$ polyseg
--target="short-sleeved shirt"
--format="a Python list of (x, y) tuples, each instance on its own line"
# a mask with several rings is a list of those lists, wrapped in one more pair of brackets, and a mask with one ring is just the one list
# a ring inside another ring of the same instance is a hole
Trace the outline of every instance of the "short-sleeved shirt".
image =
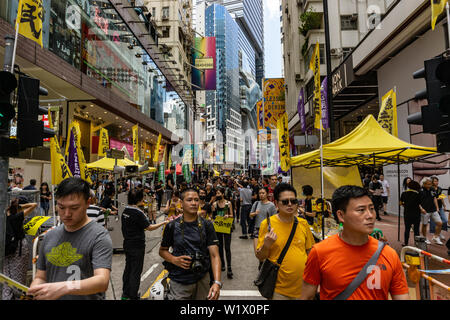
[(421, 200), (420, 202), (422, 207), (427, 213), (434, 212), (436, 211), (436, 207), (434, 202), (435, 196), (433, 189), (429, 189), (429, 190), (422, 188), (420, 192)]
[(443, 189), (439, 187), (435, 188), (433, 186), (432, 191), (434, 195), (437, 199), (439, 209), (441, 209), (443, 205), (443, 200), (439, 198), (442, 194)]
[(272, 202), (268, 201), (267, 203), (263, 203), (260, 201), (256, 201), (253, 205), (251, 211), (252, 212), (256, 212), (256, 210), (259, 210), (259, 214), (255, 216), (255, 228), (259, 229), (261, 224), (264, 219), (266, 219), (268, 215), (271, 216), (275, 215), (277, 212), (277, 210), (275, 206)]
[(242, 201), (241, 205), (252, 205), (252, 189), (246, 188), (239, 188), (240, 198)]
[[(332, 300), (339, 294), (345, 290), (376, 251), (378, 247), (378, 241), (370, 236), (368, 241), (365, 245), (359, 246), (354, 246), (346, 243), (337, 234), (314, 245), (308, 257), (303, 277), (304, 281), (312, 285), (320, 286), (320, 300)], [(408, 294), (409, 290), (401, 262), (395, 250), (386, 245), (383, 250), (373, 270), (357, 289), (353, 293), (348, 300), (388, 300), (389, 294), (394, 295)]]
[[(314, 245), (314, 240), (308, 224), (304, 219), (299, 219), (295, 217), (298, 221), (297, 228), (293, 239), (280, 267), (275, 288), (275, 292), (289, 297), (300, 298), (303, 282), (302, 278), (307, 258), (307, 251)], [(293, 222), (289, 223), (282, 222), (277, 215), (269, 217), (272, 229), (277, 234), (277, 239), (270, 249), (268, 259), (275, 263), (278, 259), (289, 237), (293, 226)], [(261, 222), (257, 247), (258, 249), (263, 246), (265, 236), (268, 230), (267, 220), (266, 219)]]
[(388, 190), (386, 189), (390, 188), (389, 182), (386, 180), (379, 180), (379, 181), (381, 184), (383, 188), (383, 191), (381, 195), (384, 197), (387, 197), (388, 195)]
[(189, 255), (193, 255), (197, 252), (201, 252), (206, 259), (206, 269), (204, 273), (200, 274), (195, 274), (190, 270), (186, 270), (165, 261), (164, 265), (169, 272), (169, 278), (174, 281), (184, 284), (193, 284), (200, 280), (208, 272), (210, 264), (210, 256), (208, 247), (214, 245), (218, 245), (218, 239), (212, 222), (211, 221), (200, 218), (201, 223), (201, 227), (199, 228), (198, 220), (191, 222), (182, 221), (182, 217), (180, 217), (167, 224), (164, 230), (161, 243), (161, 247), (168, 248), (172, 247), (173, 249), (172, 255), (176, 256)]
[[(94, 270), (102, 268), (111, 270), (113, 249), (111, 239), (108, 231), (93, 220), (77, 231), (71, 232), (67, 231), (63, 224), (47, 232), (40, 247), (37, 268), (46, 272), (46, 281), (49, 283), (74, 280), (81, 280), (89, 278), (94, 275)], [(62, 296), (59, 300), (100, 300), (105, 298), (103, 293), (81, 296), (75, 295), (70, 295)]]
[(131, 207), (126, 207), (123, 212), (121, 218), (122, 232), (124, 240), (124, 245), (137, 246), (141, 247), (145, 245), (145, 229), (150, 226), (150, 222), (148, 218), (143, 211), (137, 208)]
[(418, 191), (408, 189), (408, 190), (402, 193), (401, 196), (400, 200), (404, 205), (404, 214), (406, 218), (416, 218), (420, 219), (421, 212), (420, 211), (421, 196), (420, 195)]

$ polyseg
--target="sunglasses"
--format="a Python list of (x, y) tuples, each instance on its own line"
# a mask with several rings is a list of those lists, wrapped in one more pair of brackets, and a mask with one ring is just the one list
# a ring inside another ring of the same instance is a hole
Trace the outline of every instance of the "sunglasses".
[(293, 204), (294, 205), (298, 205), (299, 203), (298, 199), (293, 198), (295, 199), (290, 199), (280, 200), (281, 203), (285, 206), (289, 205), (289, 203)]

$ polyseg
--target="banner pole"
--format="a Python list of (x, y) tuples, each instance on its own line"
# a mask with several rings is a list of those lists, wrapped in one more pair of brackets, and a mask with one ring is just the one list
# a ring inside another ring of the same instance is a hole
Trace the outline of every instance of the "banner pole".
[(448, 33), (449, 41), (449, 46), (450, 44), (450, 6), (448, 2), (446, 4), (447, 20)]
[[(15, 26), (16, 28), (15, 33), (15, 37), (13, 50), (12, 59), (11, 68), (10, 72), (13, 73), (14, 73), (15, 58), (17, 46), (18, 39), (19, 27), (18, 23), (19, 19), (18, 15), (16, 18), (16, 22)], [(18, 8), (18, 12), (19, 10), (21, 8)], [(20, 6), (20, 1), (19, 4)]]
[(323, 202), (322, 205), (322, 213), (321, 211), (322, 217), (322, 240), (325, 240), (325, 233), (324, 208), (325, 203), (324, 194), (324, 182), (323, 161), (323, 134), (322, 119), (320, 119), (320, 164), (321, 184), (321, 197)]
[(55, 195), (54, 186), (52, 183), (52, 210), (53, 222), (53, 226), (56, 226), (56, 222), (55, 205)]

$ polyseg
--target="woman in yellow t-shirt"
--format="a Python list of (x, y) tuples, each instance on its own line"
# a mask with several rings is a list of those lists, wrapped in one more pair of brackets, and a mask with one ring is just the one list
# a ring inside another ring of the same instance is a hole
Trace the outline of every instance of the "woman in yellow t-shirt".
[(176, 191), (172, 193), (172, 195), (171, 199), (167, 202), (164, 212), (169, 220), (175, 219), (177, 217), (183, 212), (182, 207), (182, 203), (180, 197), (180, 195), (178, 191)]

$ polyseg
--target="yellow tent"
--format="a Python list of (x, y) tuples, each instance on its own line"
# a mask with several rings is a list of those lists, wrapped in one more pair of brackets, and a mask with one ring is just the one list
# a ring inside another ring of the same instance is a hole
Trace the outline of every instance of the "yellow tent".
[[(114, 170), (115, 160), (114, 158), (109, 158), (105, 157), (97, 161), (87, 164), (87, 168), (96, 169), (100, 169), (104, 170), (113, 171)], [(122, 159), (118, 159), (117, 161), (117, 165), (119, 166), (123, 166), (124, 167), (130, 165), (136, 165), (134, 162), (126, 158)]]
[[(419, 158), (437, 153), (436, 148), (417, 146), (403, 141), (385, 131), (379, 124), (372, 115), (369, 115), (360, 125), (347, 135), (329, 144), (323, 146), (323, 163), (324, 167), (350, 167), (356, 165), (385, 165), (411, 162)], [(316, 150), (312, 152), (292, 158), (292, 167), (302, 167), (311, 168), (320, 167), (320, 150)]]

